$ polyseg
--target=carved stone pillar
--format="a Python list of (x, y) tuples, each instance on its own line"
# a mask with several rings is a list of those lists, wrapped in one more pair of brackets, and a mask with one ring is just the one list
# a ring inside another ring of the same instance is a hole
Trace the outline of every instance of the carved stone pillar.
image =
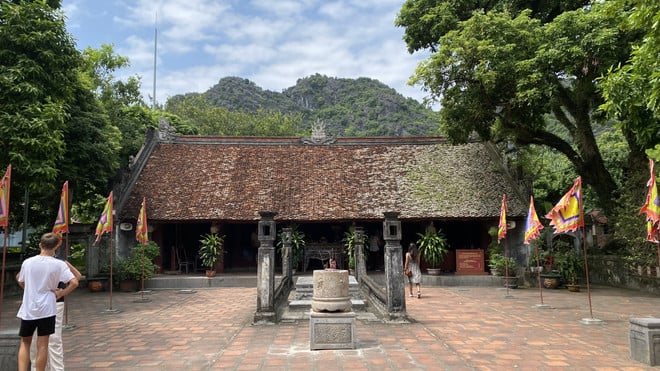
[(383, 238), (385, 242), (385, 269), (387, 302), (387, 308), (388, 312), (391, 317), (401, 317), (406, 315), (405, 292), (405, 283), (403, 279), (403, 257), (401, 243), (401, 223), (398, 219), (399, 212), (384, 212), (385, 219), (383, 223)]
[(260, 244), (258, 251), (257, 272), (257, 308), (255, 316), (255, 321), (264, 321), (275, 322), (276, 318), (274, 303), (275, 275), (274, 277), (275, 265), (274, 244), (276, 232), (276, 225), (274, 219), (276, 212), (262, 211), (260, 214), (261, 218), (258, 224), (258, 237)]
[(284, 277), (292, 277), (292, 245), (291, 241), (292, 235), (292, 228), (283, 228), (282, 231), (282, 273)]
[(366, 265), (364, 251), (364, 232), (362, 227), (355, 227), (354, 245), (355, 273), (356, 279), (359, 283), (366, 275)]

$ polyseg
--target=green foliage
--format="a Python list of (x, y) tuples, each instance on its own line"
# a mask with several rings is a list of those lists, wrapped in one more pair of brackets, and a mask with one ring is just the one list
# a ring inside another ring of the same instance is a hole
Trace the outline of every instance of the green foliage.
[(223, 264), (225, 251), (224, 250), (224, 236), (213, 233), (209, 233), (202, 236), (200, 240), (201, 245), (199, 251), (200, 259), (203, 266), (210, 270), (214, 270), (217, 263)]
[(584, 263), (583, 254), (572, 248), (567, 249), (569, 250), (559, 251), (555, 254), (556, 264), (563, 281), (572, 284), (577, 284), (580, 277), (584, 276)]
[(619, 119), (622, 129), (631, 134), (631, 142), (642, 150), (654, 147), (660, 140), (660, 84), (657, 77), (660, 64), (658, 57), (660, 50), (660, 26), (658, 22), (658, 16), (660, 9), (658, 2), (642, 0), (625, 1), (621, 0), (608, 2), (614, 13), (620, 10), (631, 8), (630, 17), (626, 17), (621, 20), (621, 28), (628, 30), (631, 34), (639, 36), (632, 41), (632, 51), (629, 59), (618, 64), (611, 65), (603, 79), (599, 83), (605, 101), (601, 107), (612, 117)]
[[(440, 128), (453, 142), (466, 142), (475, 132), (483, 139), (509, 140), (518, 145), (543, 145), (563, 155), (594, 193), (599, 207), (610, 211), (617, 187), (602, 158), (593, 133), (603, 116), (594, 114), (594, 109), (602, 100), (593, 82), (612, 65), (627, 60), (630, 35), (618, 27), (626, 11), (610, 13), (607, 3), (595, 3), (587, 8), (581, 8), (578, 2), (568, 2), (557, 7), (551, 6), (553, 16), (548, 16), (543, 9), (523, 10), (526, 4), (500, 1), (481, 4), (448, 1), (432, 2), (410, 0), (405, 3), (397, 23), (407, 28), (404, 38), (410, 49), (429, 48), (433, 54), (419, 65), (410, 82), (419, 84), (442, 104)], [(563, 137), (547, 126), (550, 115), (562, 126), (568, 137)]]
[[(27, 1), (19, 2), (1, 1), (0, 6), (0, 149), (0, 167), (5, 168), (7, 164), (12, 163), (12, 194), (22, 195), (26, 189), (30, 189), (30, 199), (40, 206), (30, 214), (35, 224), (51, 219), (55, 208), (53, 204), (60, 162), (63, 158), (66, 148), (63, 134), (70, 116), (69, 108), (72, 103), (74, 87), (79, 86), (76, 71), (80, 64), (80, 56), (71, 37), (66, 31), (62, 13), (41, 1)], [(21, 215), (19, 202), (11, 202), (12, 213)]]
[[(291, 238), (292, 268), (300, 269), (304, 257), (305, 235), (301, 230), (300, 232), (298, 225), (294, 224), (290, 226), (291, 232)], [(284, 235), (283, 231), (280, 231), (276, 245), (278, 249), (278, 252), (283, 260), (284, 258), (283, 253)]]
[(151, 278), (160, 267), (152, 261), (160, 255), (160, 248), (154, 241), (149, 241), (148, 245), (138, 245), (134, 246), (128, 258), (119, 261), (116, 268), (116, 277), (118, 281), (125, 280), (138, 280)]
[(433, 268), (437, 268), (442, 262), (448, 251), (448, 241), (440, 229), (436, 231), (428, 230), (424, 233), (417, 233), (418, 238), (417, 243), (422, 258)]
[[(348, 265), (350, 269), (355, 269), (355, 246), (361, 241), (357, 240), (358, 236), (353, 226), (351, 226), (348, 231), (345, 232), (342, 241), (345, 247), (345, 251), (348, 258)], [(368, 242), (368, 237), (364, 232), (360, 236), (362, 237), (361, 244), (363, 251)]]

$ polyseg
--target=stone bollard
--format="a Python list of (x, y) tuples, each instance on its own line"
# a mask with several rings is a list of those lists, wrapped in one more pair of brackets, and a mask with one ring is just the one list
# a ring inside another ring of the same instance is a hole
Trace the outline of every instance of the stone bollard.
[(0, 370), (14, 370), (18, 369), (18, 351), (20, 343), (20, 338), (18, 335), (18, 328), (8, 330), (4, 330), (0, 331)]
[(355, 349), (355, 314), (352, 310), (352, 306), (349, 294), (349, 276), (347, 270), (314, 270), (313, 275), (313, 289), (312, 308), (310, 314), (310, 350), (329, 349)]
[(660, 318), (631, 318), (629, 330), (630, 350), (631, 359), (654, 366), (660, 363)]

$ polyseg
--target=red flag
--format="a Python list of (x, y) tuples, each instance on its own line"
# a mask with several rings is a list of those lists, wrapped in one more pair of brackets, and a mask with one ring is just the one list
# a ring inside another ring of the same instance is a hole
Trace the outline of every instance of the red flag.
[(654, 224), (658, 224), (660, 221), (660, 201), (658, 197), (658, 193), (655, 175), (654, 170), (654, 161), (649, 158), (650, 178), (647, 183), (648, 191), (645, 203), (641, 209), (639, 214), (644, 213), (646, 214), (646, 220)]
[(69, 217), (68, 202), (69, 198), (68, 185), (68, 181), (66, 181), (63, 186), (61, 196), (57, 217), (53, 227), (52, 232), (58, 234), (69, 233)]
[(7, 168), (6, 173), (0, 181), (0, 227), (8, 227), (9, 213), (10, 189), (11, 179), (11, 164), (9, 164)]
[(528, 214), (526, 222), (526, 228), (524, 236), (524, 244), (529, 244), (533, 238), (537, 238), (540, 234), (540, 230), (544, 228), (539, 219), (535, 209), (533, 200), (533, 196), (530, 196), (530, 205)]
[(105, 232), (112, 233), (113, 227), (113, 192), (111, 191), (108, 198), (100, 218), (96, 228), (96, 238), (95, 243), (97, 243)]
[(571, 188), (550, 211), (545, 217), (551, 220), (550, 225), (554, 226), (555, 233), (561, 233), (570, 231), (574, 231), (578, 228), (584, 226), (584, 219), (582, 211), (582, 202), (581, 177), (578, 177)]
[(137, 220), (136, 233), (136, 240), (144, 245), (148, 244), (149, 239), (148, 238), (147, 218), (146, 211), (146, 198), (143, 199), (139, 215)]
[(506, 237), (507, 230), (506, 219), (506, 211), (507, 207), (506, 200), (506, 196), (504, 193), (502, 201), (501, 210), (501, 211), (498, 229), (498, 242), (502, 239)]

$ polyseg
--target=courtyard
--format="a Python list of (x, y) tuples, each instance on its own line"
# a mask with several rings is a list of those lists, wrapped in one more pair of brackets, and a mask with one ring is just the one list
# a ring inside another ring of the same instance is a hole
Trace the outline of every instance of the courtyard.
[[(357, 321), (357, 350), (309, 350), (309, 321), (288, 321), (277, 325), (254, 325), (252, 321), (256, 305), (256, 289), (252, 287), (229, 287), (187, 290), (155, 290), (148, 294), (113, 292), (111, 309), (109, 292), (92, 293), (81, 287), (68, 298), (67, 329), (63, 332), (67, 370), (372, 370), (639, 370), (655, 369), (630, 358), (628, 339), (629, 317), (659, 317), (660, 298), (640, 292), (598, 286), (591, 289), (593, 316), (604, 324), (586, 325), (579, 322), (584, 318), (591, 318), (586, 290), (574, 294), (565, 290), (543, 290), (543, 302), (552, 308), (540, 309), (540, 290), (532, 288), (510, 290), (494, 287), (422, 287), (423, 299), (405, 297), (410, 323), (387, 323), (372, 321)], [(4, 298), (1, 329), (19, 328), (15, 316), (21, 297)]]

